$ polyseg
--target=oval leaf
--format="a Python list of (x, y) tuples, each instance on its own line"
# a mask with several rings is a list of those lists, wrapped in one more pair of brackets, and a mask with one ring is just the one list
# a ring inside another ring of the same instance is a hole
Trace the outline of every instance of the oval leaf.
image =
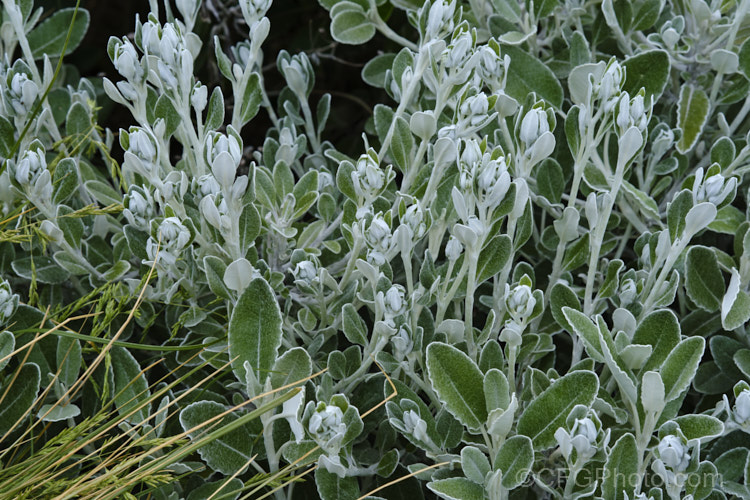
[(233, 370), (239, 381), (244, 383), (247, 379), (243, 365), (246, 360), (254, 370), (257, 380), (262, 384), (268, 375), (276, 359), (282, 336), (282, 316), (275, 295), (269, 284), (262, 278), (257, 278), (252, 280), (239, 299), (232, 313), (228, 329), (229, 351)]

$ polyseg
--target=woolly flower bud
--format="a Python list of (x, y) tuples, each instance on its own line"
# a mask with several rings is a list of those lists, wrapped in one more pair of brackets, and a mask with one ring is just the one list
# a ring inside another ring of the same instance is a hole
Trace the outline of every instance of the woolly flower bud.
[(56, 243), (60, 243), (64, 241), (64, 235), (61, 229), (53, 222), (49, 220), (43, 220), (40, 226), (40, 231), (48, 237), (52, 241)]
[(500, 55), (493, 49), (486, 45), (484, 45), (477, 49), (477, 51), (480, 55), (479, 59), (478, 70), (481, 79), (500, 78), (503, 67), (503, 62)]
[(424, 214), (419, 203), (417, 203), (407, 208), (402, 219), (402, 223), (408, 226), (415, 238), (420, 238), (425, 234), (426, 228), (424, 221)]
[(181, 222), (177, 217), (168, 217), (160, 224), (159, 229), (164, 246), (174, 250), (182, 250), (188, 243), (190, 239), (190, 231)]
[(244, 18), (248, 26), (251, 26), (265, 15), (272, 5), (272, 0), (240, 0), (240, 7)]
[(586, 459), (593, 457), (597, 450), (596, 443), (599, 433), (594, 422), (589, 417), (581, 419), (576, 419), (571, 432), (571, 443), (576, 450), (579, 457)]
[(10, 103), (14, 112), (19, 115), (26, 115), (31, 109), (39, 93), (39, 90), (35, 82), (28, 77), (25, 73), (17, 73), (13, 75), (8, 91), (9, 93)]
[(617, 95), (620, 91), (621, 86), (624, 80), (625, 73), (624, 70), (618, 62), (615, 61), (608, 66), (602, 78), (597, 90), (597, 94), (599, 98), (603, 102), (609, 101), (613, 97)]
[(741, 425), (746, 424), (750, 419), (750, 390), (745, 389), (736, 397), (733, 415), (735, 421)]
[(403, 413), (402, 419), (400, 421), (396, 419), (392, 421), (395, 427), (406, 434), (412, 435), (415, 438), (423, 443), (432, 444), (432, 440), (427, 433), (427, 425), (425, 420), (420, 417), (419, 413), (413, 410), (408, 410)]
[(216, 179), (212, 174), (206, 174), (195, 180), (197, 193), (200, 198), (210, 195), (215, 195), (220, 192), (221, 188)]
[(446, 57), (446, 61), (445, 66), (448, 68), (457, 68), (462, 66), (471, 55), (473, 43), (472, 37), (468, 32), (464, 32), (458, 37), (457, 37), (445, 51)]
[(242, 157), (242, 152), (240, 144), (234, 135), (226, 135), (216, 132), (209, 133), (206, 139), (206, 151), (208, 164), (211, 166), (212, 172), (221, 187), (228, 192), (235, 180), (236, 172)]
[(149, 20), (141, 26), (141, 44), (145, 53), (152, 55), (159, 56), (160, 54), (160, 47), (161, 27), (159, 24)]
[(118, 72), (129, 81), (142, 79), (143, 74), (143, 70), (140, 64), (138, 54), (135, 48), (130, 41), (126, 39), (122, 42), (117, 44), (114, 52), (113, 63)]
[(533, 311), (536, 304), (536, 299), (534, 298), (532, 290), (530, 286), (523, 284), (519, 284), (507, 295), (506, 304), (511, 315), (518, 319), (523, 318), (527, 318)]
[(13, 293), (8, 281), (6, 280), (0, 282), (0, 325), (5, 325), (15, 312), (19, 301), (19, 296), (14, 294)]
[(455, 11), (456, 3), (450, 0), (447, 3), (442, 0), (437, 0), (430, 5), (426, 3), (424, 8), (429, 8), (428, 18), (426, 28), (426, 40), (430, 40), (438, 37), (441, 32), (452, 32), (454, 28), (453, 18)]
[(129, 144), (128, 151), (139, 159), (148, 166), (155, 164), (157, 159), (157, 154), (156, 141), (148, 131), (139, 127), (131, 127), (128, 135), (129, 139)]
[(33, 183), (38, 177), (41, 172), (47, 168), (46, 160), (44, 151), (39, 149), (25, 151), (24, 155), (15, 168), (15, 178), (17, 182), (23, 186), (27, 186)]
[(296, 280), (300, 280), (309, 283), (313, 282), (318, 276), (318, 271), (317, 267), (314, 262), (306, 260), (298, 262), (293, 271), (294, 276)]
[(155, 214), (154, 202), (149, 192), (145, 188), (142, 190), (132, 188), (124, 200), (124, 208), (123, 213), (130, 224), (145, 229), (153, 218)]
[(456, 261), (460, 256), (463, 252), (464, 248), (462, 244), (455, 236), (451, 235), (445, 249), (446, 258), (450, 261)]
[(620, 296), (620, 304), (623, 306), (630, 304), (634, 301), (638, 294), (637, 290), (637, 286), (634, 280), (630, 278), (626, 278), (621, 284), (619, 298)]
[(687, 447), (678, 436), (672, 435), (666, 435), (660, 442), (657, 447), (658, 454), (664, 465), (677, 472), (684, 472), (687, 468), (691, 458)]
[(482, 153), (479, 142), (474, 139), (464, 140), (464, 148), (461, 154), (460, 159), (462, 163), (471, 167), (480, 162), (482, 158)]
[(352, 180), (355, 186), (365, 198), (371, 198), (375, 196), (385, 187), (386, 175), (375, 160), (368, 154), (362, 154), (358, 160), (355, 169), (352, 173)]
[(403, 286), (399, 285), (394, 285), (385, 293), (384, 300), (385, 309), (384, 314), (387, 322), (392, 319), (405, 313), (407, 303), (405, 297), (405, 290)]
[(546, 132), (550, 131), (546, 113), (542, 108), (533, 108), (527, 112), (522, 121), (519, 136), (520, 140), (526, 145), (526, 149), (530, 149), (540, 136)]
[(198, 82), (194, 87), (191, 93), (190, 100), (193, 107), (200, 113), (204, 110), (207, 104), (208, 94), (208, 87)]
[(344, 414), (340, 407), (323, 403), (319, 403), (315, 411), (310, 418), (308, 424), (308, 431), (320, 446), (326, 451), (330, 453), (337, 453), (340, 447), (347, 429), (347, 427), (343, 420)]
[(305, 62), (307, 57), (303, 52), (290, 58), (281, 60), (280, 65), (281, 71), (285, 78), (290, 89), (298, 96), (307, 96), (308, 79)]
[(413, 347), (413, 342), (409, 332), (405, 327), (401, 327), (398, 332), (391, 339), (391, 343), (393, 344), (394, 352), (394, 356), (398, 359), (402, 359), (412, 351)]
[(477, 126), (486, 119), (489, 109), (489, 104), (487, 96), (482, 92), (470, 97), (469, 97), (461, 104), (460, 111), (462, 116), (469, 121), (470, 126)]

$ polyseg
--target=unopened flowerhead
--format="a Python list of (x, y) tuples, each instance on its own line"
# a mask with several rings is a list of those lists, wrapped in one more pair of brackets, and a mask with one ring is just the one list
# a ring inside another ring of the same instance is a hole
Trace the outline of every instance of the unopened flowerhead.
[(444, 33), (449, 33), (453, 31), (454, 27), (453, 17), (455, 12), (456, 4), (453, 0), (438, 0), (430, 4), (426, 2), (424, 8), (429, 8), (428, 18), (425, 33), (426, 40), (442, 37)]
[(471, 56), (474, 43), (473, 39), (470, 33), (465, 31), (455, 39), (452, 42), (445, 50), (445, 66), (448, 68), (459, 68), (463, 66), (467, 59)]
[(298, 96), (307, 96), (308, 82), (312, 76), (309, 74), (310, 64), (306, 54), (301, 53), (293, 56), (281, 59), (279, 64), (281, 71), (285, 78), (288, 86)]
[(489, 101), (487, 95), (482, 92), (466, 98), (460, 107), (461, 120), (466, 122), (470, 126), (474, 127), (478, 126), (487, 119), (489, 110)]
[(380, 167), (373, 154), (362, 154), (356, 164), (355, 169), (351, 174), (354, 185), (356, 191), (366, 199), (370, 200), (377, 196), (384, 187), (386, 180), (386, 173)]
[(519, 137), (529, 151), (540, 136), (546, 132), (550, 131), (549, 123), (547, 119), (547, 114), (542, 108), (532, 108), (524, 115), (519, 132)]
[(30, 112), (36, 99), (39, 94), (39, 89), (35, 82), (29, 78), (24, 72), (18, 72), (13, 75), (10, 82), (7, 95), (14, 113), (24, 116)]
[(43, 149), (32, 149), (25, 152), (22, 158), (15, 167), (15, 178), (17, 182), (23, 186), (29, 186), (38, 178), (41, 172), (47, 168), (45, 153)]
[(511, 316), (518, 320), (527, 319), (532, 313), (536, 304), (536, 299), (530, 286), (525, 284), (520, 284), (515, 286), (512, 290), (509, 289), (510, 294), (507, 294), (506, 305)]
[(19, 301), (19, 296), (13, 293), (8, 281), (6, 280), (0, 282), (0, 326), (5, 325), (15, 312)]
[(463, 245), (455, 236), (451, 235), (446, 245), (445, 253), (446, 257), (449, 261), (456, 261), (464, 251)]
[(634, 301), (638, 294), (637, 286), (634, 280), (630, 278), (626, 278), (622, 283), (620, 287), (620, 292), (619, 296), (621, 305), (625, 306), (632, 303)]
[(657, 447), (658, 455), (665, 466), (676, 472), (684, 472), (687, 468), (690, 462), (690, 458), (689, 449), (679, 436), (671, 435), (666, 435), (660, 442)]
[[(158, 236), (161, 241), (161, 247), (159, 250), (159, 257), (165, 266), (171, 266), (176, 262), (179, 255), (187, 246), (191, 238), (190, 230), (176, 217), (168, 217), (162, 221), (158, 229)], [(156, 258), (159, 241), (152, 236), (147, 242), (146, 248), (149, 259), (153, 260)]]
[(407, 208), (401, 220), (410, 230), (414, 238), (420, 238), (425, 235), (426, 227), (424, 213), (419, 202), (417, 202)]
[(571, 430), (571, 442), (579, 457), (585, 459), (589, 459), (594, 456), (597, 450), (596, 443), (599, 433), (594, 422), (589, 417), (581, 419), (576, 419)]
[(132, 43), (128, 39), (116, 43), (112, 62), (117, 70), (123, 77), (129, 81), (138, 81), (142, 78), (144, 73), (140, 63), (138, 54)]
[(130, 224), (142, 230), (147, 229), (150, 222), (154, 217), (155, 213), (155, 207), (153, 198), (147, 188), (142, 189), (133, 187), (124, 199), (124, 208), (123, 213)]
[(487, 45), (483, 45), (476, 50), (480, 54), (477, 69), (480, 77), (484, 80), (498, 80), (501, 78), (504, 67), (503, 59), (501, 57), (498, 51)]
[(265, 15), (272, 5), (272, 0), (240, 0), (240, 5), (243, 16), (248, 26), (251, 26), (265, 16)]
[(619, 94), (625, 75), (625, 69), (617, 62), (613, 60), (607, 67), (602, 77), (597, 89), (597, 96), (605, 106), (605, 111), (610, 111), (616, 102), (613, 98)]
[(221, 188), (218, 182), (215, 177), (211, 174), (205, 174), (194, 181), (196, 193), (201, 200), (204, 196), (212, 195), (216, 195), (220, 192)]
[(156, 140), (150, 132), (145, 129), (138, 127), (131, 127), (128, 134), (129, 145), (128, 152), (136, 156), (144, 165), (149, 170), (157, 161), (158, 152), (156, 144)]
[(318, 444), (328, 453), (337, 453), (340, 448), (346, 432), (347, 427), (344, 421), (344, 414), (341, 408), (335, 405), (327, 405), (321, 402), (318, 405), (315, 411), (310, 418), (308, 424), (308, 431)]
[(315, 263), (309, 260), (303, 260), (298, 262), (293, 272), (294, 276), (296, 280), (300, 280), (308, 283), (312, 283), (318, 276), (318, 269)]
[(229, 193), (236, 177), (236, 173), (242, 157), (242, 148), (240, 143), (233, 134), (226, 135), (216, 132), (212, 132), (207, 135), (206, 142), (206, 159), (214, 176), (225, 193)]
[(750, 424), (750, 390), (744, 389), (736, 398), (733, 413), (734, 420), (739, 424), (743, 426)]
[(393, 345), (394, 355), (398, 360), (402, 359), (412, 352), (413, 346), (413, 342), (410, 333), (406, 327), (402, 326), (396, 334), (391, 337), (391, 342)]
[(395, 326), (395, 321), (393, 320), (406, 312), (407, 301), (406, 298), (406, 292), (403, 286), (399, 285), (393, 285), (383, 296), (384, 311), (383, 312), (385, 322), (390, 326)]

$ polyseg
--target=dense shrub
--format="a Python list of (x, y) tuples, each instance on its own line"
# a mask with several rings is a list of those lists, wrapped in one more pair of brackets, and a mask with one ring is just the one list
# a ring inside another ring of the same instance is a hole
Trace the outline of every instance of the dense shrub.
[[(2, 0), (0, 79), (0, 498), (278, 498), (497, 499), (512, 498), (696, 499), (750, 498), (750, 340), (750, 241), (745, 174), (750, 168), (750, 1), (408, 0), (336, 0), (271, 6), (271, 0), (149, 1), (150, 13), (136, 17), (134, 34), (113, 36), (104, 48), (114, 69), (98, 68), (112, 77), (84, 77), (64, 60), (83, 40), (91, 19), (85, 8), (35, 9), (31, 0)], [(310, 48), (299, 47), (309, 19), (330, 23)], [(368, 110), (363, 129), (338, 99)], [(368, 56), (360, 76), (340, 54)], [(296, 33), (275, 32), (274, 14)]]

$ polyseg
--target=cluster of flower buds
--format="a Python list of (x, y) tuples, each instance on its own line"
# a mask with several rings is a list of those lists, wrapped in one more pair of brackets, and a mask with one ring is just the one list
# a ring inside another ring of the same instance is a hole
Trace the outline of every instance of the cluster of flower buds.
[(612, 112), (617, 104), (621, 89), (625, 79), (625, 69), (614, 59), (609, 62), (599, 83), (594, 82), (593, 94), (599, 101), (606, 113)]
[(390, 165), (384, 169), (380, 167), (380, 163), (376, 152), (371, 149), (365, 154), (361, 155), (357, 161), (354, 169), (351, 173), (351, 178), (355, 193), (362, 201), (359, 205), (357, 213), (357, 217), (362, 217), (366, 213), (370, 211), (373, 203), (384, 190), (395, 175)]
[(25, 72), (17, 71), (10, 71), (6, 77), (6, 84), (5, 99), (11, 113), (20, 117), (24, 117), (29, 114), (39, 94), (39, 89), (37, 85)]
[[(487, 124), (490, 119), (490, 100), (484, 92), (478, 92), (465, 98), (459, 107), (458, 120), (454, 128), (455, 133), (457, 137), (467, 136)], [(496, 100), (493, 96), (492, 103)]]
[(383, 217), (383, 213), (378, 213), (372, 219), (365, 233), (365, 239), (370, 249), (367, 256), (369, 262), (378, 267), (386, 263), (390, 258), (391, 251), (394, 247), (393, 237), (390, 226)]
[(153, 220), (156, 214), (156, 209), (153, 197), (147, 186), (132, 186), (123, 201), (124, 208), (123, 213), (129, 224), (142, 231), (148, 231), (150, 225), (150, 221)]
[(314, 71), (307, 55), (303, 52), (291, 56), (283, 50), (279, 55), (277, 61), (277, 66), (284, 77), (288, 86), (300, 100), (307, 100), (314, 84)]
[(240, 8), (246, 23), (250, 27), (251, 27), (262, 18), (266, 15), (272, 4), (272, 0), (239, 0)]
[(158, 235), (149, 237), (146, 246), (146, 250), (148, 257), (151, 261), (155, 260), (157, 255), (158, 249), (159, 262), (164, 268), (168, 268), (174, 265), (182, 251), (187, 247), (191, 240), (192, 236), (188, 228), (176, 217), (166, 217), (158, 227)]
[[(599, 443), (600, 437), (609, 438), (602, 433), (601, 424), (596, 416), (592, 414), (583, 418), (575, 418), (569, 431), (563, 427), (558, 428), (555, 433), (555, 437), (565, 460), (571, 463), (575, 462), (584, 463), (593, 458), (599, 448)], [(571, 457), (574, 450), (576, 454), (575, 457)]]
[(662, 438), (656, 448), (656, 453), (657, 457), (652, 463), (652, 468), (656, 474), (660, 476), (663, 481), (667, 491), (671, 498), (677, 498), (687, 478), (685, 473), (691, 462), (691, 457), (687, 440), (682, 436), (670, 434)]
[(694, 176), (694, 180), (692, 190), (694, 203), (708, 202), (718, 206), (725, 202), (731, 202), (737, 187), (737, 178), (733, 177), (726, 179), (715, 167), (711, 167), (704, 176), (703, 168), (698, 168)]
[(143, 176), (151, 180), (155, 180), (161, 177), (159, 157), (159, 144), (155, 136), (151, 131), (141, 127), (131, 126), (128, 131), (120, 130), (120, 142), (122, 147), (125, 151), (124, 157), (123, 168), (124, 174), (131, 175), (135, 173)]
[(639, 93), (631, 99), (628, 92), (622, 92), (620, 96), (619, 102), (615, 112), (615, 122), (620, 136), (623, 135), (625, 131), (634, 126), (641, 132), (645, 131), (648, 123), (649, 113), (644, 104), (644, 93)]
[(13, 292), (8, 281), (6, 280), (0, 282), (0, 326), (6, 325), (15, 312), (19, 302), (19, 296), (13, 293)]
[(376, 302), (383, 313), (383, 319), (386, 324), (392, 328), (396, 326), (396, 319), (405, 313), (407, 306), (406, 291), (404, 287), (400, 285), (393, 285), (384, 293), (379, 291), (375, 298)]
[(553, 152), (556, 143), (553, 131), (555, 124), (554, 114), (551, 109), (546, 108), (543, 103), (538, 103), (525, 113), (518, 128), (519, 148), (524, 159), (522, 171), (515, 173), (527, 178), (531, 173), (532, 167), (546, 158)]
[(424, 34), (424, 41), (426, 42), (431, 40), (440, 39), (453, 32), (455, 24), (454, 19), (456, 12), (456, 4), (455, 0), (437, 0), (432, 3), (426, 2), (420, 10), (419, 15), (420, 19), (427, 12), (427, 21)]

